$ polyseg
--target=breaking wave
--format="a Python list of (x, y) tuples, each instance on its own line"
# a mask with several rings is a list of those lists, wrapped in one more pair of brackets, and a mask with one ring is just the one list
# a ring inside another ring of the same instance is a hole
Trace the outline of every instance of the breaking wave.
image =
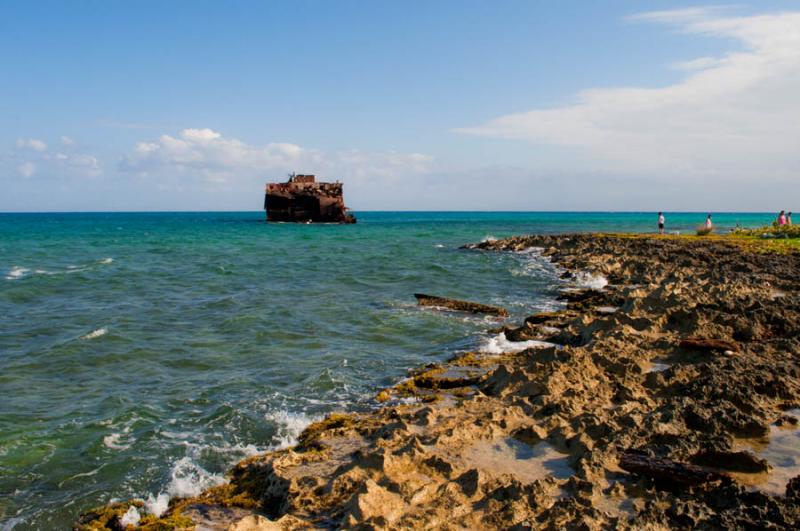
[(107, 334), (108, 330), (106, 327), (102, 327), (80, 337), (84, 340), (89, 340), (97, 338)]
[(91, 270), (98, 265), (107, 265), (113, 263), (114, 259), (110, 257), (106, 257), (89, 264), (79, 265), (68, 265), (62, 269), (49, 269), (37, 268), (33, 270), (20, 266), (14, 266), (9, 269), (5, 276), (5, 280), (18, 280), (37, 275), (51, 276), (56, 275), (76, 273), (83, 272)]
[(576, 274), (575, 279), (576, 283), (581, 287), (599, 290), (608, 285), (608, 281), (603, 275), (591, 273), (584, 271), (580, 271)]
[(536, 340), (532, 340), (516, 342), (510, 341), (506, 338), (505, 333), (502, 332), (497, 335), (484, 340), (479, 347), (479, 351), (483, 353), (494, 354), (513, 353), (520, 352), (529, 348), (544, 348), (558, 345), (553, 343)]
[(17, 280), (22, 278), (26, 276), (30, 271), (30, 269), (18, 266), (13, 266), (8, 272), (5, 277), (6, 280)]
[(277, 425), (275, 439), (278, 441), (273, 445), (273, 449), (283, 449), (297, 444), (297, 438), (304, 429), (313, 422), (320, 420), (322, 417), (314, 416), (310, 416), (304, 413), (295, 413), (283, 410), (265, 413), (265, 419), (274, 423)]
[(225, 483), (224, 475), (210, 473), (187, 456), (178, 460), (173, 466), (170, 472), (170, 480), (165, 490), (156, 495), (150, 494), (145, 502), (145, 509), (159, 518), (167, 510), (170, 498), (181, 498), (197, 496), (207, 489)]

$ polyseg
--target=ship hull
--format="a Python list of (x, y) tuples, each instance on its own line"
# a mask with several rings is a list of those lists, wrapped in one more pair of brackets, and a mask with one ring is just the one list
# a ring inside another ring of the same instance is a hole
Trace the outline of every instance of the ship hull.
[(272, 183), (268, 185), (265, 200), (265, 209), (267, 213), (267, 221), (284, 222), (304, 222), (355, 223), (355, 218), (349, 214), (343, 200), (341, 183), (290, 183)]

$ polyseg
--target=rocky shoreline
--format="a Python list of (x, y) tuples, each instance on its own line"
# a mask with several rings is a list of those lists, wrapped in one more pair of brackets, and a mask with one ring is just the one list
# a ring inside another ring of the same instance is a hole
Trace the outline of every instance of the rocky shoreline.
[[(163, 516), (140, 514), (141, 501), (119, 503), (83, 514), (74, 529), (289, 529), (325, 528), (548, 529), (796, 528), (800, 526), (800, 344), (799, 254), (760, 253), (721, 239), (568, 235), (519, 237), (467, 246), (475, 252), (521, 251), (534, 247), (564, 270), (563, 310), (529, 316), (520, 326), (503, 328), (506, 338), (528, 348), (500, 354), (464, 353), (446, 363), (415, 370), (407, 380), (377, 395), (383, 407), (364, 414), (334, 414), (306, 428), (296, 447), (246, 459), (231, 470), (228, 482), (191, 499), (173, 500)], [(608, 285), (589, 289), (569, 285), (576, 275), (588, 273), (608, 280)]]

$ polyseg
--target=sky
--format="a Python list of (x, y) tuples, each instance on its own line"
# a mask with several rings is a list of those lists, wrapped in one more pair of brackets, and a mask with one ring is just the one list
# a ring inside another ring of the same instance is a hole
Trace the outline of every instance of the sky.
[(262, 207), (264, 182), (281, 181), (292, 171), (345, 182), (345, 200), (353, 210), (559, 210), (770, 211), (800, 209), (800, 1), (763, 1), (733, 4), (619, 1), (327, 0), (257, 1), (0, 1), (0, 211), (119, 211), (256, 210)]

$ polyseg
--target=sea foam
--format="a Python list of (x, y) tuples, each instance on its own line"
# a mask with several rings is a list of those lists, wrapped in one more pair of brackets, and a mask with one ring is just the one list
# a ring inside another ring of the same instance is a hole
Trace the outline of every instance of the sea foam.
[(140, 514), (135, 506), (131, 505), (127, 511), (122, 517), (119, 522), (123, 529), (127, 528), (128, 526), (132, 526), (137, 527), (139, 523), (140, 519)]
[(492, 337), (485, 339), (479, 347), (479, 351), (484, 353), (493, 354), (513, 353), (520, 352), (529, 348), (543, 348), (557, 346), (556, 344), (544, 341), (535, 340), (531, 340), (516, 342), (510, 341), (506, 338), (505, 333), (501, 333)]
[(173, 466), (170, 473), (170, 480), (166, 489), (155, 496), (151, 494), (145, 502), (145, 509), (159, 518), (167, 510), (170, 499), (174, 497), (181, 498), (193, 497), (198, 495), (209, 488), (225, 483), (225, 477), (219, 474), (212, 474), (193, 461), (190, 457), (186, 456), (178, 460)]
[(272, 449), (283, 449), (297, 444), (297, 438), (304, 429), (313, 422), (320, 420), (320, 417), (313, 417), (303, 413), (296, 413), (283, 410), (268, 412), (265, 416), (266, 420), (274, 422), (277, 425), (275, 438), (277, 442)]
[(89, 340), (97, 338), (107, 334), (108, 330), (106, 327), (102, 327), (80, 337), (84, 340)]
[(8, 272), (4, 279), (9, 280), (17, 280), (23, 278), (26, 274), (30, 272), (30, 269), (18, 266), (13, 266)]
[(604, 276), (583, 271), (576, 273), (575, 279), (577, 284), (582, 287), (591, 289), (600, 290), (608, 285), (608, 281)]
[(124, 434), (115, 432), (103, 438), (103, 444), (108, 448), (115, 450), (125, 450), (131, 447), (129, 444), (120, 444), (120, 441)]

